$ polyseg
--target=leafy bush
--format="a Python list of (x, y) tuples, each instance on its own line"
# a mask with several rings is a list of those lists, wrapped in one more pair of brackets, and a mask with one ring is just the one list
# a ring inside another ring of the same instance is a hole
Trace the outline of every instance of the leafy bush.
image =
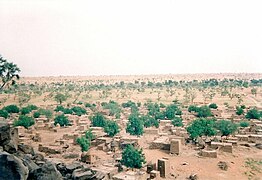
[(88, 108), (92, 107), (92, 104), (88, 103), (85, 103), (85, 107)]
[(39, 108), (35, 105), (31, 105), (33, 104), (27, 106), (27, 108), (28, 108), (32, 111), (33, 110), (37, 110)]
[(55, 120), (54, 125), (60, 124), (61, 127), (66, 126), (70, 125), (69, 124), (69, 121), (67, 117), (63, 114), (61, 115), (56, 116), (54, 120)]
[(122, 107), (125, 108), (130, 107), (136, 104), (134, 103), (136, 102), (133, 102), (129, 100), (128, 102), (124, 103), (122, 103)]
[(212, 116), (212, 114), (210, 108), (207, 106), (202, 106), (198, 108), (197, 113), (197, 117), (208, 117)]
[(69, 108), (64, 108), (64, 110), (62, 112), (65, 114), (73, 114), (73, 110)]
[(218, 108), (217, 104), (213, 103), (212, 102), (209, 106), (209, 108), (216, 109)]
[(58, 105), (54, 110), (54, 111), (59, 112), (59, 111), (63, 112), (64, 111), (64, 107), (62, 105)]
[(128, 119), (129, 121), (127, 125), (126, 132), (130, 133), (132, 135), (142, 135), (144, 131), (143, 130), (143, 126), (144, 126), (143, 122), (141, 118), (139, 118), (138, 114), (134, 113), (135, 114), (130, 114), (129, 118)]
[(247, 127), (251, 124), (247, 121), (241, 121), (239, 125), (241, 126), (239, 127)]
[(129, 145), (123, 150), (122, 155), (121, 164), (122, 164), (128, 167), (133, 168), (141, 168), (143, 164), (144, 163), (146, 162), (145, 159), (142, 149), (136, 149), (131, 145)]
[(71, 109), (76, 115), (80, 116), (86, 114), (86, 109), (82, 108), (78, 106), (76, 106)]
[(104, 128), (104, 131), (111, 137), (115, 136), (119, 131), (119, 127), (117, 123), (114, 121), (108, 120), (110, 121), (106, 121), (106, 124)]
[(93, 128), (94, 127), (104, 127), (106, 124), (106, 120), (104, 116), (100, 113), (96, 113), (90, 118), (91, 120)]
[(77, 140), (76, 140), (79, 145), (80, 145), (81, 149), (82, 152), (90, 150), (89, 149), (91, 144), (89, 140), (88, 138), (87, 140), (87, 138), (83, 136), (84, 137), (77, 138)]
[(190, 105), (188, 108), (188, 111), (191, 112), (197, 112), (198, 111), (198, 107), (194, 105)]
[(144, 115), (146, 116), (141, 116), (141, 118), (144, 123), (144, 127), (148, 128), (149, 127), (155, 126), (157, 129), (159, 126), (159, 121), (153, 117), (148, 115)]
[(51, 110), (45, 109), (39, 109), (38, 112), (42, 115), (46, 116), (46, 118), (52, 118), (53, 114)]
[(172, 119), (176, 116), (174, 115), (181, 115), (182, 113), (178, 106), (176, 104), (172, 104), (167, 106), (165, 111), (165, 115), (167, 119)]
[(227, 136), (234, 133), (237, 129), (237, 124), (234, 123), (228, 120), (221, 120), (217, 121), (215, 125), (216, 129), (218, 129), (220, 132), (222, 137), (223, 136)]
[(22, 107), (24, 108), (21, 108), (21, 114), (24, 115), (29, 114), (31, 111), (32, 110), (26, 107)]
[(9, 113), (19, 113), (19, 109), (17, 105), (10, 105), (3, 108), (3, 109), (7, 111)]
[(206, 136), (212, 136), (216, 134), (216, 129), (215, 131), (214, 124), (215, 124), (214, 120), (210, 120), (203, 118), (202, 118), (194, 120), (187, 128), (187, 131), (192, 139), (196, 139), (197, 137)]
[(254, 109), (251, 109), (247, 112), (246, 117), (248, 119), (260, 119), (261, 118), (261, 114), (257, 109), (253, 108)]
[(35, 122), (33, 118), (25, 115), (20, 115), (18, 120), (15, 120), (14, 122), (14, 126), (22, 126), (26, 128), (27, 128), (35, 124)]
[(0, 117), (4, 117), (5, 119), (9, 117), (9, 113), (5, 110), (4, 109), (0, 110)]
[(178, 117), (175, 117), (172, 121), (172, 123), (173, 125), (178, 127), (182, 127), (183, 125), (182, 119)]
[(39, 113), (41, 112), (36, 111), (35, 113), (34, 111), (33, 117), (35, 118), (39, 118), (41, 114)]
[(244, 112), (243, 108), (242, 108), (238, 106), (236, 108), (236, 113), (237, 115), (241, 115), (245, 113)]

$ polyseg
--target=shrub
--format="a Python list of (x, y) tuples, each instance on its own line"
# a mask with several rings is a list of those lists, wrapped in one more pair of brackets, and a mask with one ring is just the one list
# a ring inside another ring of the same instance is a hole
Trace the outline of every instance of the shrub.
[(244, 112), (243, 108), (242, 108), (238, 106), (236, 108), (236, 113), (237, 115), (241, 115), (245, 113)]
[(187, 128), (187, 131), (192, 139), (196, 139), (197, 137), (206, 136), (212, 136), (216, 134), (216, 131), (214, 127), (214, 120), (210, 120), (203, 118), (202, 118), (194, 120)]
[(172, 123), (173, 125), (178, 127), (182, 127), (183, 125), (182, 119), (178, 117), (175, 117), (172, 121)]
[(129, 145), (123, 150), (122, 155), (121, 164), (122, 164), (128, 167), (133, 168), (141, 168), (143, 164), (144, 163), (146, 162), (145, 159), (142, 149), (136, 149), (131, 145)]
[(62, 112), (65, 114), (73, 114), (73, 110), (69, 108), (64, 108), (64, 110)]
[(246, 118), (249, 119), (260, 119), (261, 115), (261, 114), (257, 109), (253, 108), (254, 109), (249, 110), (246, 115)]
[(3, 108), (3, 109), (7, 111), (9, 113), (19, 113), (19, 109), (17, 105), (10, 105)]
[(33, 118), (25, 115), (20, 115), (18, 120), (15, 120), (14, 122), (14, 126), (22, 126), (26, 128), (27, 128), (35, 124), (35, 122)]
[(46, 118), (52, 118), (53, 113), (52, 112), (51, 110), (45, 109), (39, 109), (38, 112), (42, 115), (46, 116)]
[(141, 116), (141, 118), (144, 123), (144, 127), (147, 127), (145, 128), (155, 126), (157, 129), (159, 126), (159, 121), (153, 117), (152, 117), (148, 115), (144, 116)]
[(85, 107), (87, 108), (91, 108), (92, 106), (93, 105), (89, 103), (85, 103)]
[(108, 135), (108, 136), (112, 137), (116, 135), (119, 131), (119, 127), (117, 123), (114, 121), (108, 120), (110, 121), (106, 121), (106, 126), (105, 124), (104, 130)]
[(218, 108), (217, 104), (213, 103), (212, 102), (209, 106), (209, 108), (216, 109)]
[(35, 105), (31, 105), (33, 104), (27, 106), (27, 108), (28, 108), (32, 111), (33, 110), (37, 110), (39, 108)]
[(59, 111), (63, 112), (64, 111), (64, 107), (62, 105), (58, 105), (55, 109), (54, 111), (59, 112)]
[(106, 120), (104, 116), (100, 113), (95, 113), (94, 116), (93, 116), (90, 118), (92, 123), (92, 126), (95, 127), (104, 127), (106, 124)]
[(143, 133), (143, 126), (144, 126), (143, 122), (141, 118), (139, 118), (138, 114), (134, 113), (135, 114), (130, 114), (129, 118), (127, 119), (129, 120), (126, 128), (126, 132), (130, 133), (132, 135), (142, 135)]
[(1, 109), (3, 110), (0, 110), (0, 117), (4, 117), (5, 119), (9, 117), (9, 113), (5, 110)]
[(234, 123), (228, 120), (221, 120), (217, 121), (215, 125), (216, 129), (218, 129), (220, 132), (222, 137), (223, 136), (227, 136), (234, 133), (237, 129), (237, 124)]
[(210, 108), (207, 106), (202, 106), (198, 108), (197, 113), (197, 117), (208, 117), (212, 116), (212, 114)]
[(24, 115), (29, 114), (31, 111), (32, 110), (27, 107), (23, 107), (22, 109), (21, 107), (21, 114)]
[(60, 124), (61, 127), (66, 126), (70, 125), (69, 124), (69, 121), (67, 117), (63, 114), (61, 115), (56, 116), (54, 120), (55, 120), (54, 125)]
[(34, 111), (33, 117), (35, 118), (39, 118), (41, 114), (39, 113), (41, 112), (36, 111), (35, 113)]
[(198, 111), (198, 107), (194, 105), (190, 105), (188, 108), (188, 111), (191, 112), (197, 112)]
[(80, 145), (81, 149), (82, 152), (90, 150), (89, 149), (91, 144), (89, 140), (85, 137), (83, 136), (84, 137), (77, 138), (77, 143)]
[(239, 127), (247, 127), (251, 124), (247, 121), (241, 121), (239, 125), (241, 126)]
[(71, 109), (76, 115), (80, 116), (86, 114), (86, 110), (85, 109), (78, 106), (76, 106)]

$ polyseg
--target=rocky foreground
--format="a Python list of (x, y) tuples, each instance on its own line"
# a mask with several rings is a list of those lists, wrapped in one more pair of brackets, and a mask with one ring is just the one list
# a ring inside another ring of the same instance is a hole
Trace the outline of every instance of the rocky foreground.
[(18, 133), (15, 128), (12, 128), (8, 123), (4, 121), (0, 121), (0, 179), (7, 180), (24, 180), (28, 179), (47, 180), (72, 179), (101, 179), (105, 177), (101, 174), (93, 171), (77, 162), (67, 165), (61, 162), (54, 162), (54, 160), (51, 161), (47, 159), (41, 154), (35, 151), (31, 146), (23, 144), (18, 144)]

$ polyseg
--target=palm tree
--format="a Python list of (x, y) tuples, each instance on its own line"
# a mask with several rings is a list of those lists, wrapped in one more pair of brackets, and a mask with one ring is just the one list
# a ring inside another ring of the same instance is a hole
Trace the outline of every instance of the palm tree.
[(2, 82), (2, 86), (1, 84), (0, 90), (2, 90), (5, 85), (9, 82), (11, 81), (11, 82), (13, 86), (16, 82), (14, 79), (14, 78), (19, 79), (19, 75), (17, 74), (21, 71), (20, 70), (17, 66), (16, 64), (7, 62), (7, 60), (5, 60), (0, 54), (0, 75)]

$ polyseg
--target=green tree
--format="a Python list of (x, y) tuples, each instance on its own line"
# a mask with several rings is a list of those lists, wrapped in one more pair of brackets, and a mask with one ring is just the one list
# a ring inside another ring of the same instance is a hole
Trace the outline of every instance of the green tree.
[(144, 127), (148, 128), (149, 127), (155, 126), (157, 129), (159, 126), (159, 121), (155, 118), (149, 115), (144, 115), (146, 116), (141, 116), (141, 119), (144, 123)]
[(194, 140), (198, 137), (207, 136), (212, 136), (216, 134), (216, 131), (214, 127), (214, 120), (210, 120), (203, 118), (202, 118), (194, 120), (187, 128), (187, 131), (192, 139)]
[(247, 121), (242, 121), (239, 123), (240, 127), (247, 127), (251, 124)]
[(105, 124), (104, 130), (108, 135), (108, 136), (112, 137), (116, 135), (118, 132), (119, 134), (119, 128), (118, 124), (114, 121), (109, 120), (107, 121), (106, 122), (106, 126)]
[(19, 113), (20, 110), (19, 110), (18, 106), (14, 105), (9, 105), (3, 108), (3, 109), (7, 111), (9, 113)]
[(221, 120), (217, 121), (215, 125), (216, 129), (218, 129), (220, 132), (222, 137), (223, 136), (227, 136), (234, 133), (237, 129), (237, 124), (234, 123), (228, 120)]
[(0, 117), (4, 117), (5, 119), (9, 117), (9, 113), (5, 110), (1, 109), (3, 110), (0, 110)]
[(82, 152), (87, 151), (89, 150), (90, 146), (91, 145), (90, 140), (83, 136), (79, 138), (76, 139), (78, 140), (76, 140), (79, 145), (80, 145), (81, 149)]
[(122, 164), (128, 167), (133, 168), (142, 168), (143, 163), (146, 163), (144, 154), (143, 153), (142, 149), (139, 149), (141, 150), (135, 148), (131, 145), (129, 145), (123, 150), (122, 155), (121, 164)]
[(57, 93), (54, 98), (55, 98), (56, 101), (60, 104), (62, 104), (62, 102), (67, 100), (67, 96), (61, 93)]
[(252, 108), (254, 109), (251, 109), (247, 112), (246, 117), (248, 119), (260, 119), (261, 118), (261, 114), (256, 108)]
[(172, 121), (172, 123), (173, 125), (178, 127), (182, 127), (183, 125), (182, 119), (179, 117), (175, 117)]
[(256, 96), (257, 94), (257, 89), (256, 88), (252, 88), (251, 90), (251, 94)]
[(26, 128), (27, 128), (35, 124), (35, 122), (33, 118), (25, 115), (20, 115), (18, 120), (15, 120), (14, 122), (14, 126), (22, 126)]
[(197, 113), (197, 117), (201, 117), (199, 118), (204, 117), (208, 117), (212, 116), (212, 114), (210, 108), (207, 106), (200, 106), (202, 107), (198, 108)]
[(217, 104), (213, 103), (212, 102), (209, 106), (209, 108), (216, 109), (218, 108)]
[(95, 127), (104, 127), (106, 124), (106, 118), (100, 113), (95, 113), (94, 116), (91, 117), (92, 126)]
[(143, 130), (143, 122), (140, 117), (136, 114), (131, 114), (128, 119), (129, 121), (127, 125), (126, 132), (130, 133), (132, 135), (142, 135), (144, 131)]
[(0, 55), (0, 75), (2, 83), (0, 87), (0, 90), (2, 90), (6, 84), (7, 85), (10, 81), (13, 86), (16, 83), (15, 79), (19, 79), (19, 74), (20, 70), (17, 66), (16, 64), (12, 63), (9, 62)]
[(55, 120), (54, 125), (56, 126), (58, 123), (61, 127), (64, 126), (68, 126), (69, 125), (69, 121), (67, 117), (63, 114), (61, 115), (56, 116), (54, 120)]
[(238, 106), (236, 108), (236, 113), (237, 115), (241, 115), (245, 113), (244, 112), (243, 108), (242, 108)]

